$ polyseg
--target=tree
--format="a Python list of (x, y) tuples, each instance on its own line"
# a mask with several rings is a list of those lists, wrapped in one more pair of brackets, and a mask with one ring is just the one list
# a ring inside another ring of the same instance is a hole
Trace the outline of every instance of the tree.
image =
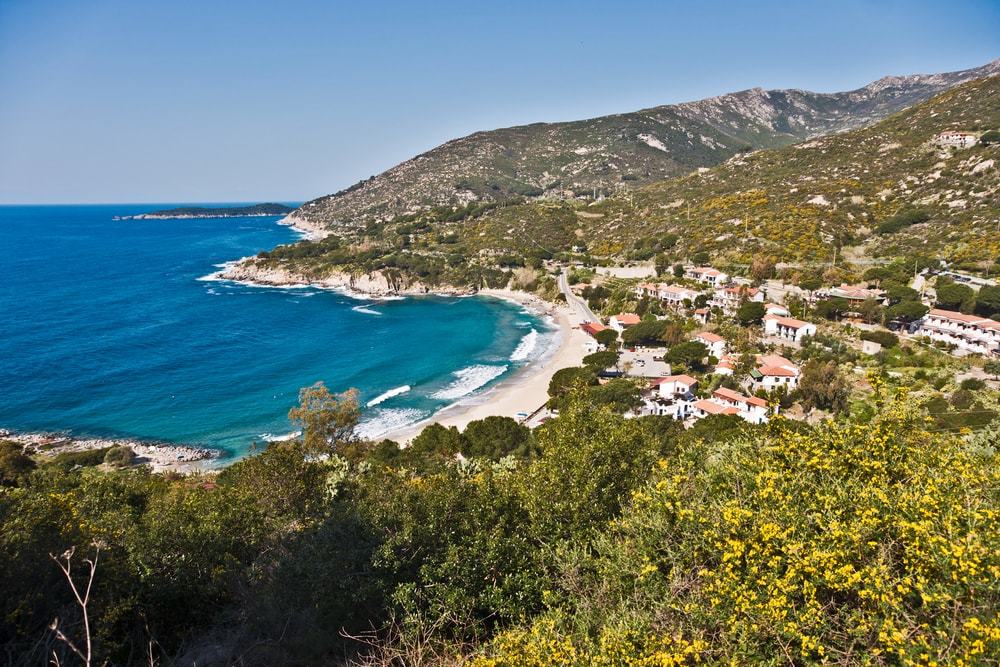
[(34, 460), (25, 454), (23, 448), (20, 444), (9, 441), (0, 441), (0, 485), (12, 486), (16, 485), (36, 467)]
[(985, 362), (983, 367), (985, 372), (993, 376), (995, 379), (1000, 378), (1000, 360), (992, 359)]
[(850, 303), (847, 299), (837, 297), (828, 299), (817, 302), (814, 312), (819, 316), (831, 320), (839, 319), (842, 315), (850, 310)]
[(949, 310), (961, 310), (964, 312), (970, 310), (975, 301), (975, 293), (969, 286), (953, 283), (937, 286), (936, 294), (937, 293), (936, 303), (941, 308)]
[(1000, 286), (993, 286), (991, 285), (982, 287), (976, 296), (975, 311), (979, 314), (988, 317), (996, 313), (1000, 313)]
[(858, 313), (861, 315), (865, 322), (870, 324), (882, 320), (883, 311), (881, 305), (874, 298), (870, 298), (863, 301), (857, 308)]
[(509, 417), (497, 416), (489, 416), (483, 419), (470, 422), (462, 433), (461, 453), (466, 456), (482, 456), (497, 460), (511, 454), (524, 457), (531, 453), (532, 434), (528, 427)]
[(617, 378), (610, 381), (603, 385), (592, 387), (587, 394), (589, 401), (597, 406), (607, 406), (615, 412), (622, 413), (636, 407), (641, 404), (640, 392), (634, 383), (626, 379)]
[(844, 411), (847, 407), (850, 394), (850, 385), (846, 377), (839, 371), (836, 362), (830, 361), (825, 363), (817, 361), (809, 361), (803, 367), (797, 391), (803, 406), (807, 410), (818, 408), (837, 413)]
[(752, 261), (750, 269), (750, 277), (754, 280), (759, 282), (764, 280), (773, 276), (776, 264), (775, 258), (771, 256), (756, 255)]
[(907, 286), (894, 284), (886, 287), (886, 295), (893, 304), (905, 301), (918, 301), (920, 297), (919, 293), (915, 290)]
[(307, 454), (315, 456), (333, 453), (339, 444), (351, 440), (360, 415), (357, 391), (352, 389), (340, 394), (332, 394), (321, 381), (311, 386), (301, 389), (299, 395), (299, 406), (292, 408), (289, 412), (289, 419), (301, 428), (303, 449)]
[(661, 343), (661, 337), (668, 324), (664, 321), (643, 321), (626, 329), (622, 334), (622, 341), (627, 345), (655, 345)]
[(575, 387), (580, 387), (589, 386), (597, 384), (597, 376), (593, 369), (588, 367), (570, 367), (556, 371), (551, 378), (548, 389), (548, 395), (553, 398), (562, 397)]
[(432, 423), (424, 428), (412, 441), (407, 453), (417, 456), (423, 456), (433, 459), (447, 460), (453, 458), (462, 448), (462, 439), (456, 427), (446, 427), (438, 423)]
[(618, 332), (612, 329), (605, 329), (600, 331), (595, 335), (595, 339), (598, 343), (603, 345), (610, 349), (618, 344)]
[(737, 318), (742, 325), (746, 326), (760, 322), (766, 313), (766, 309), (763, 303), (751, 301), (747, 301), (739, 306), (737, 313)]
[(984, 146), (1000, 143), (1000, 131), (994, 129), (986, 132), (979, 138), (979, 143)]
[(681, 264), (675, 264), (672, 271), (675, 278), (681, 278), (684, 276), (685, 272), (684, 266)]
[(708, 354), (708, 348), (702, 343), (695, 341), (687, 341), (671, 347), (665, 356), (666, 360), (673, 364), (677, 364), (687, 368), (691, 368), (700, 366), (702, 361)]
[(599, 372), (613, 367), (618, 363), (619, 355), (616, 351), (610, 350), (606, 350), (590, 354), (584, 357), (582, 361), (585, 366), (591, 367)]
[(918, 301), (902, 301), (886, 309), (886, 315), (889, 320), (900, 320), (906, 322), (912, 322), (926, 315), (929, 309), (926, 305)]

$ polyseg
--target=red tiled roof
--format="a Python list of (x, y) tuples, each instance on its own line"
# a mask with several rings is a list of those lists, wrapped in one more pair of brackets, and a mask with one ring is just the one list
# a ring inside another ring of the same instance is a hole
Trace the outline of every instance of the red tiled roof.
[(609, 328), (600, 323), (592, 322), (587, 322), (580, 325), (580, 329), (589, 335), (594, 336), (601, 331), (608, 329)]
[(721, 405), (708, 399), (702, 399), (694, 402), (694, 407), (710, 414), (721, 414), (736, 415), (739, 411), (734, 407)]
[(966, 314), (959, 312), (940, 309), (931, 309), (928, 314), (935, 316), (971, 324), (979, 323), (985, 321), (991, 321), (979, 316)]
[(765, 400), (755, 397), (749, 397), (729, 389), (723, 387), (716, 390), (713, 395), (730, 401), (763, 407), (767, 407), (767, 403)]
[(691, 386), (698, 383), (698, 380), (692, 377), (683, 374), (681, 375), (674, 375), (661, 378), (653, 382), (654, 386), (671, 382), (675, 382)]
[(764, 316), (766, 319), (775, 320), (781, 325), (789, 328), (796, 329), (801, 328), (811, 323), (788, 317), (783, 317), (769, 314)]
[(634, 313), (622, 313), (614, 316), (617, 321), (622, 324), (628, 325), (632, 325), (637, 324), (641, 322), (640, 316)]
[(696, 335), (696, 338), (704, 340), (711, 342), (724, 342), (725, 340), (723, 337), (711, 332), (703, 332)]

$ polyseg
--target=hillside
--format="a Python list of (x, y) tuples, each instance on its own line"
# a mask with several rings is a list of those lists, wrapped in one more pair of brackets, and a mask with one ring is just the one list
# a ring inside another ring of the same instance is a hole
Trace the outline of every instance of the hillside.
[(886, 77), (857, 90), (830, 94), (796, 90), (764, 90), (757, 88), (703, 100), (572, 122), (542, 123), (475, 133), (442, 145), (342, 191), (308, 202), (294, 215), (314, 225), (357, 224), (373, 220), (385, 220), (429, 206), (487, 201), (502, 201), (519, 196), (564, 198), (614, 192), (625, 186), (653, 182), (720, 163), (742, 151), (783, 146), (813, 137), (864, 126), (964, 81), (1000, 72), (1000, 60), (978, 68), (946, 74)]

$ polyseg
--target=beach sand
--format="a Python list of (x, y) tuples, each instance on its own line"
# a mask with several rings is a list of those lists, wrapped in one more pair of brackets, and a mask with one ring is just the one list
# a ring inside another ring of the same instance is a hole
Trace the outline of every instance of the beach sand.
[(585, 353), (584, 345), (590, 337), (579, 328), (579, 317), (565, 304), (557, 305), (546, 302), (528, 293), (508, 290), (482, 290), (478, 294), (516, 302), (538, 314), (551, 316), (558, 328), (550, 349), (540, 358), (481, 394), (459, 402), (441, 410), (428, 419), (382, 436), (406, 444), (428, 425), (435, 422), (448, 427), (454, 426), (462, 431), (470, 422), (490, 416), (505, 416), (515, 418), (518, 413), (533, 413), (548, 401), (548, 384), (555, 372), (563, 368), (581, 365)]

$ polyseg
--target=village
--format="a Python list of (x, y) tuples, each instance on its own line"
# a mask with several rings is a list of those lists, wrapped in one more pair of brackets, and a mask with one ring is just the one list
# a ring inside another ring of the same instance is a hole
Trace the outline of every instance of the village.
[[(612, 278), (574, 285), (574, 293), (598, 308), (617, 303), (633, 304), (636, 308), (586, 321), (579, 327), (590, 336), (585, 362), (598, 364), (598, 383), (628, 378), (640, 387), (639, 401), (624, 412), (628, 417), (663, 416), (690, 425), (711, 415), (734, 415), (752, 424), (764, 424), (777, 415), (810, 421), (844, 411), (859, 389), (870, 390), (868, 375), (871, 371), (905, 383), (906, 374), (889, 366), (929, 366), (912, 371), (918, 380), (925, 379), (935, 366), (951, 366), (947, 375), (933, 376), (931, 392), (954, 384), (957, 393), (971, 389), (994, 389), (1000, 366), (1000, 320), (941, 307), (936, 291), (928, 285), (928, 270), (916, 275), (904, 294), (866, 284), (830, 286), (807, 290), (773, 280), (754, 281), (708, 266), (675, 266), (669, 283)], [(959, 285), (962, 290), (995, 289), (995, 282), (940, 269), (940, 285)], [(919, 361), (900, 362), (900, 355), (919, 356)], [(803, 397), (804, 393), (818, 394), (818, 398)]]

